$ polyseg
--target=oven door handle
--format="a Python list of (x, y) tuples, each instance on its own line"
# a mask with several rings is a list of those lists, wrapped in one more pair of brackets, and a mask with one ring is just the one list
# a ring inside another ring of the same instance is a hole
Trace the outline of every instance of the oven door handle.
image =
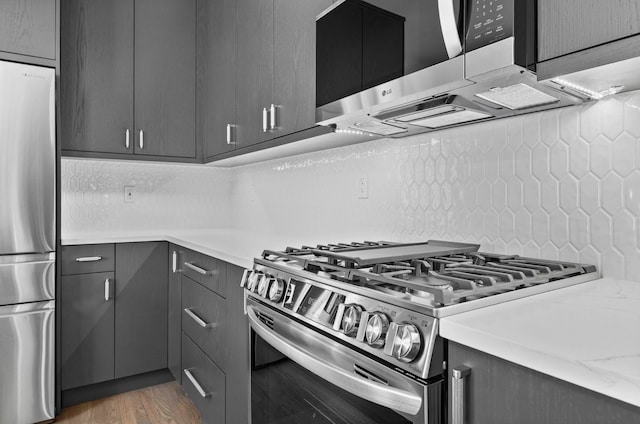
[(248, 319), (252, 329), (261, 337), (273, 347), (289, 358), (308, 370), (335, 385), (355, 395), (377, 404), (406, 414), (415, 415), (419, 412), (422, 406), (422, 398), (416, 394), (372, 381), (330, 364), (290, 342), (284, 337), (275, 333), (257, 317), (253, 307), (248, 305), (247, 310)]

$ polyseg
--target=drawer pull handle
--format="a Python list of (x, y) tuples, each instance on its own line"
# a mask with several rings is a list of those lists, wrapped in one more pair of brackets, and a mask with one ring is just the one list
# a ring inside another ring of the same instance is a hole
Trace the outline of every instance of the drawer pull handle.
[(211, 272), (198, 266), (193, 264), (194, 263), (185, 262), (184, 265), (188, 268), (189, 268), (198, 273), (202, 275), (207, 275), (211, 274)]
[(452, 389), (452, 408), (451, 417), (452, 415), (451, 424), (465, 424), (465, 379), (471, 374), (471, 368), (463, 366), (452, 369), (451, 385)]
[(185, 308), (184, 310), (186, 314), (190, 317), (199, 325), (204, 328), (211, 328), (215, 326), (215, 324), (213, 323), (207, 323), (195, 314), (191, 309), (192, 308)]
[(202, 398), (207, 398), (207, 397), (212, 394), (210, 393), (205, 392), (201, 385), (200, 385), (191, 372), (192, 368), (188, 368), (190, 369), (185, 369), (183, 370), (188, 379), (189, 379), (198, 392)]
[(94, 262), (99, 261), (103, 259), (101, 256), (93, 256), (91, 257), (79, 257), (75, 258), (75, 261), (78, 262)]

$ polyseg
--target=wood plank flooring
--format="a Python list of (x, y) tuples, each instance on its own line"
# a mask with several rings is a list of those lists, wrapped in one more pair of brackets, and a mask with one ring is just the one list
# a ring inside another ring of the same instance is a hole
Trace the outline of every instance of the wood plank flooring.
[(201, 419), (199, 413), (191, 401), (176, 382), (162, 384), (64, 408), (60, 416), (56, 419), (55, 423), (74, 424), (172, 424), (201, 424)]

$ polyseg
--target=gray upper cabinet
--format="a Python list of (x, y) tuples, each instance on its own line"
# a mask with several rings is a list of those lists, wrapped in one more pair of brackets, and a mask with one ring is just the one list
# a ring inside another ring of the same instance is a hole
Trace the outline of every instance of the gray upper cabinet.
[(203, 145), (206, 159), (222, 153), (233, 151), (235, 147), (236, 97), (236, 0), (198, 0), (197, 53), (197, 125), (196, 129), (198, 142)]
[(196, 18), (196, 0), (135, 0), (135, 121), (136, 141), (134, 149), (136, 154), (190, 158), (195, 158), (197, 154), (195, 132), (195, 108)]
[[(206, 151), (206, 160), (210, 161), (298, 140), (305, 137), (285, 137), (315, 126), (315, 16), (332, 4), (331, 0), (222, 0), (215, 2), (202, 0), (199, 4), (198, 55), (198, 137), (203, 141)], [(227, 125), (231, 135), (227, 143)]]
[(268, 122), (263, 122), (265, 117), (263, 115), (274, 101), (273, 94), (273, 39), (274, 35), (273, 0), (237, 0), (237, 41), (236, 62), (237, 66), (236, 93), (236, 116), (238, 117), (236, 137), (236, 148), (240, 148), (261, 142), (272, 138), (272, 134), (268, 130)]
[(114, 0), (106, 2), (87, 0), (70, 0), (62, 3), (61, 16), (61, 116), (62, 149), (64, 155), (122, 158), (153, 159), (175, 158), (174, 160), (197, 161), (199, 152), (195, 137), (195, 0)]
[(167, 299), (168, 279), (165, 266), (168, 253), (167, 242), (148, 242), (146, 243), (124, 243), (116, 245), (116, 289), (115, 296), (116, 302), (115, 325), (115, 379), (160, 369), (167, 368)]
[[(133, 37), (134, 23), (133, 19), (134, 7), (132, 0), (114, 0), (106, 2), (83, 0), (69, 0), (62, 3), (61, 16), (61, 121), (62, 149), (74, 151), (129, 154), (133, 152), (133, 109), (134, 93), (133, 76), (134, 62)], [(127, 148), (127, 132), (130, 140)]]
[(277, 136), (306, 129), (315, 126), (315, 47), (316, 43), (315, 32), (315, 17), (332, 4), (332, 0), (274, 0), (274, 69), (273, 90), (274, 102), (277, 108), (276, 130), (273, 134)]
[(619, 0), (614, 3), (595, 0), (538, 0), (538, 61), (544, 61), (633, 35), (640, 33), (640, 3), (636, 0)]
[(52, 60), (56, 59), (56, 0), (3, 0), (0, 4), (0, 52), (4, 52), (27, 56), (38, 57)]

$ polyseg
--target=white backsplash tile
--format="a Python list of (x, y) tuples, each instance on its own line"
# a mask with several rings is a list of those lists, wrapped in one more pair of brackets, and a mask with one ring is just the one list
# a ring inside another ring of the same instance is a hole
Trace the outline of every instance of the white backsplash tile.
[[(640, 91), (588, 104), (399, 139), (388, 139), (229, 169), (181, 165), (62, 159), (62, 232), (155, 230), (163, 228), (184, 229), (230, 226), (246, 230), (265, 231), (306, 238), (309, 243), (377, 239), (408, 241), (436, 238), (481, 243), (483, 250), (597, 264), (605, 276), (640, 279), (639, 221), (640, 215)], [(123, 203), (123, 186), (136, 185), (136, 204)], [(357, 198), (357, 178), (368, 177), (368, 199)]]
[[(208, 167), (159, 163), (89, 160), (63, 158), (61, 166), (62, 195), (61, 210), (62, 234), (87, 233), (106, 233), (134, 231), (161, 231), (171, 229), (195, 229), (230, 225), (230, 211), (228, 207), (230, 172), (224, 169), (213, 169)], [(124, 186), (134, 186), (135, 203), (124, 203)]]
[[(234, 169), (231, 195), (235, 226), (258, 230), (265, 228), (284, 234), (308, 233), (309, 241), (350, 241), (349, 236), (373, 234), (399, 241), (439, 238), (481, 243), (485, 250), (597, 264), (606, 276), (638, 279), (640, 275), (639, 227), (640, 203), (640, 91), (576, 107), (555, 110), (394, 140), (380, 140), (353, 146), (241, 167)], [(369, 199), (357, 199), (356, 180), (361, 174), (369, 177)]]

